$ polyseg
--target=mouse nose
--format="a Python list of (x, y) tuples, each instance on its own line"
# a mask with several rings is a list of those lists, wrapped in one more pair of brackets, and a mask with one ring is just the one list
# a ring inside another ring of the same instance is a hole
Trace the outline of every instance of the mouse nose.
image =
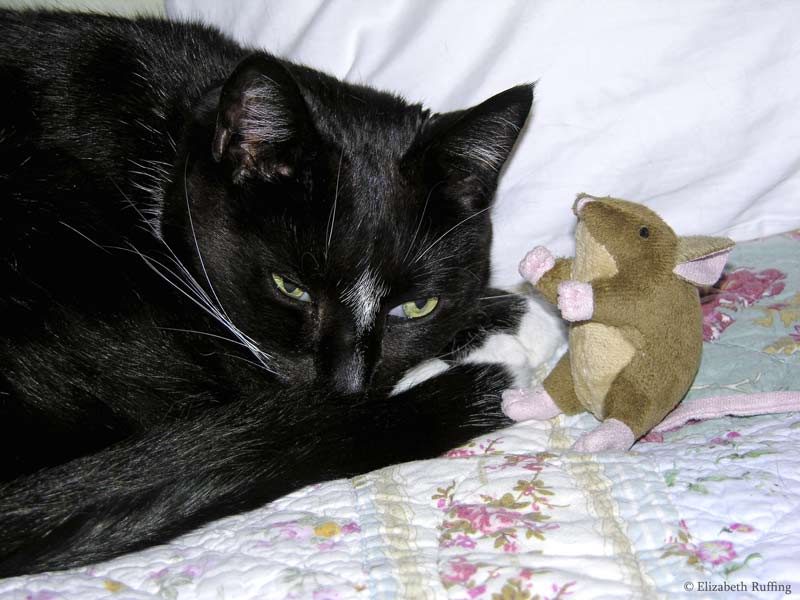
[(577, 217), (581, 211), (584, 207), (588, 203), (596, 200), (596, 198), (590, 196), (584, 195), (580, 195), (576, 200), (573, 206), (573, 211)]

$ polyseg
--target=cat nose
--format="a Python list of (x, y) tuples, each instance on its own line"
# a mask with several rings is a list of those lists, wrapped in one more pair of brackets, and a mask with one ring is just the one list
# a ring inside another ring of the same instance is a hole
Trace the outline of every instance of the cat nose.
[(357, 354), (353, 354), (338, 363), (334, 370), (333, 380), (336, 391), (346, 394), (355, 394), (363, 392), (366, 388), (368, 378), (368, 374), (363, 356)]
[(343, 327), (339, 326), (328, 331), (320, 341), (318, 352), (319, 360), (318, 367), (320, 376), (332, 386), (336, 392), (344, 394), (356, 394), (365, 391), (369, 385), (380, 354), (380, 339), (375, 332), (359, 337), (351, 327)]

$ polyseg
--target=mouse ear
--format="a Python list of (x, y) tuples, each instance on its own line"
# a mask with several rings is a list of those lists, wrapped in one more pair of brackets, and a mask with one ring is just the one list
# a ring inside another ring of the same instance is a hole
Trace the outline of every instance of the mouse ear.
[(718, 281), (734, 244), (732, 240), (724, 238), (701, 236), (690, 236), (678, 238), (677, 264), (673, 271), (678, 276), (688, 282), (697, 285), (712, 285)]
[(293, 175), (312, 128), (308, 111), (300, 91), (291, 74), (276, 58), (263, 54), (254, 54), (241, 61), (221, 89), (212, 149), (212, 155), (217, 162), (227, 161), (231, 165), (233, 181), (239, 183), (256, 175), (266, 180)]

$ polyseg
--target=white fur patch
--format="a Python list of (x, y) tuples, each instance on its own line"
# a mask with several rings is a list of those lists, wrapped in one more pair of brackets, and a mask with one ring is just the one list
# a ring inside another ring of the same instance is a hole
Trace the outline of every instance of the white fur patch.
[(395, 386), (389, 396), (393, 396), (401, 393), (411, 388), (448, 370), (449, 366), (446, 362), (438, 358), (434, 358), (423, 362), (406, 372), (399, 382)]
[(498, 363), (506, 366), (514, 377), (514, 387), (527, 388), (539, 383), (547, 373), (556, 359), (563, 353), (566, 342), (566, 329), (564, 323), (549, 304), (539, 298), (527, 297), (527, 310), (521, 320), (516, 334), (498, 333), (490, 335), (483, 344), (466, 356), (463, 362), (482, 364)]
[(356, 354), (349, 360), (345, 368), (346, 368), (347, 387), (349, 392), (358, 392), (362, 387), (362, 383), (364, 368), (364, 361), (363, 356)]
[(362, 334), (371, 330), (380, 307), (381, 301), (388, 292), (387, 288), (380, 278), (367, 267), (351, 287), (345, 290), (340, 296), (343, 303), (351, 309), (355, 321), (357, 334)]
[(525, 347), (515, 334), (498, 333), (489, 336), (482, 345), (468, 354), (462, 362), (469, 364), (494, 364), (499, 363), (505, 365), (514, 376), (514, 387), (528, 387), (530, 383), (529, 366), (529, 359)]
[[(461, 362), (472, 364), (502, 364), (510, 371), (514, 378), (513, 387), (528, 388), (541, 382), (566, 349), (567, 338), (565, 325), (552, 306), (542, 299), (529, 297), (527, 301), (527, 310), (521, 319), (517, 333), (496, 333), (488, 336), (481, 346), (471, 351)], [(408, 371), (393, 389), (392, 395), (402, 392), (428, 379), (435, 377), (448, 369), (448, 364), (439, 359), (431, 359), (420, 364)]]

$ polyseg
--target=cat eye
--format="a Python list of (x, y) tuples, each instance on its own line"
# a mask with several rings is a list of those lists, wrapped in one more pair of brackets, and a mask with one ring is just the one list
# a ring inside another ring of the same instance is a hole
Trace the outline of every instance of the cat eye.
[(437, 297), (429, 297), (407, 302), (395, 307), (388, 313), (389, 315), (406, 319), (415, 319), (427, 316), (437, 307), (439, 301)]
[(293, 282), (275, 273), (272, 273), (272, 278), (279, 291), (290, 298), (303, 302), (310, 302), (311, 298), (308, 293)]

